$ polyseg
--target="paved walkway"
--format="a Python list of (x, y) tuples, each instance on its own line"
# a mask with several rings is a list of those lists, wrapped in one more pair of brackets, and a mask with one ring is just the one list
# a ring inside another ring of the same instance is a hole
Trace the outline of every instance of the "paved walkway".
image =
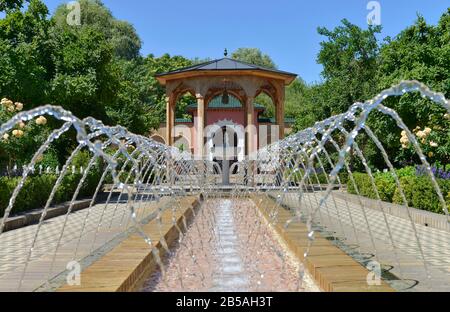
[[(430, 277), (426, 276), (423, 258), (413, 228), (410, 221), (390, 215), (386, 215), (386, 221), (383, 212), (367, 208), (363, 209), (359, 205), (348, 202), (342, 199), (330, 197), (325, 205), (317, 212), (316, 219), (321, 225), (334, 232), (336, 236), (344, 240), (345, 245), (358, 249), (362, 253), (375, 254), (371, 260), (377, 260), (384, 265), (393, 267), (390, 272), (406, 280), (398, 286), (401, 288), (407, 285), (413, 285), (413, 281), (420, 281), (414, 289), (424, 291), (430, 290), (439, 291), (450, 291), (450, 233), (445, 231), (420, 225), (416, 225), (417, 232)], [(325, 193), (321, 192), (306, 194), (302, 206), (303, 211), (312, 211)], [(299, 207), (298, 195), (288, 195), (285, 201), (290, 207)]]
[[(96, 250), (112, 240), (119, 234), (124, 233), (130, 224), (130, 212), (125, 204), (110, 203), (109, 205), (98, 204), (89, 209), (82, 210), (72, 214), (66, 220), (66, 216), (62, 216), (45, 221), (42, 225), (36, 238), (35, 244), (32, 250), (32, 243), (35, 237), (38, 225), (30, 226), (4, 233), (0, 235), (0, 291), (33, 291), (40, 287), (48, 280), (65, 271), (68, 263), (74, 260), (79, 261), (93, 254)], [(144, 208), (144, 203), (138, 213), (144, 217), (154, 211), (155, 205), (150, 203)], [(27, 266), (27, 258), (31, 259)], [(23, 276), (23, 283), (20, 282)]]
[[(385, 216), (379, 211), (367, 208), (363, 209), (358, 205), (336, 198), (330, 198), (317, 215), (316, 221), (335, 233), (349, 250), (356, 250), (363, 254), (375, 254), (370, 260), (377, 260), (386, 267), (392, 266), (391, 272), (405, 281), (396, 284), (401, 290), (419, 280), (419, 284), (412, 290), (421, 290), (450, 291), (450, 233), (419, 225), (415, 225), (431, 279), (425, 273), (424, 265), (413, 229), (409, 221), (390, 215)], [(37, 229), (36, 225), (0, 234), (0, 291), (33, 291), (43, 285), (46, 281), (63, 272), (70, 261), (84, 259), (125, 231), (129, 227), (130, 214), (125, 204), (110, 203), (105, 210), (105, 204), (99, 204), (87, 209), (72, 214), (67, 218), (62, 216), (43, 222), (32, 251), (32, 243)], [(214, 219), (218, 239), (211, 241), (217, 244), (211, 248), (220, 253), (218, 258), (223, 277), (234, 274), (240, 276), (239, 280), (231, 281), (229, 286), (247, 288), (247, 279), (254, 280), (254, 277), (246, 277), (244, 273), (253, 262), (236, 254), (236, 246), (240, 246), (239, 254), (243, 254), (241, 239), (253, 234), (245, 232), (254, 229), (252, 218), (238, 213), (252, 210), (246, 207), (245, 201), (241, 202), (242, 207), (236, 209), (235, 203), (225, 200), (220, 200), (212, 204), (211, 211), (215, 211), (214, 216), (204, 217), (205, 227), (208, 239), (212, 235), (210, 222)], [(305, 212), (315, 208), (324, 192), (306, 194), (301, 207)], [(157, 204), (149, 202), (138, 211), (141, 216), (146, 216), (155, 210)], [(293, 194), (285, 198), (286, 204), (295, 207), (299, 206), (298, 196)], [(259, 232), (265, 235), (258, 236), (265, 249), (276, 244), (267, 244), (270, 234)], [(212, 289), (228, 290), (226, 283), (212, 283)], [(209, 241), (203, 236), (198, 242), (207, 244)], [(196, 251), (206, 252), (203, 247), (198, 246)], [(266, 249), (265, 256), (270, 255), (273, 251)], [(256, 244), (252, 244), (253, 251), (257, 252)], [(58, 242), (64, 226), (63, 236)], [(194, 238), (189, 243), (196, 242)]]

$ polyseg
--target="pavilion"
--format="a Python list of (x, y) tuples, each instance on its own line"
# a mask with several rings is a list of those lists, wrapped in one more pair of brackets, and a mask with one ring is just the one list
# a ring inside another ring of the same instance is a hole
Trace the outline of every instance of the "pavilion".
[[(159, 131), (153, 137), (163, 137), (166, 144), (173, 146), (177, 139), (182, 137), (186, 148), (196, 155), (203, 157), (208, 157), (207, 141), (211, 134), (207, 131), (213, 124), (220, 127), (231, 126), (241, 126), (248, 129), (242, 140), (238, 139), (235, 147), (239, 149), (239, 159), (257, 150), (260, 141), (259, 134), (262, 128), (272, 124), (277, 126), (276, 140), (285, 138), (286, 129), (294, 120), (285, 120), (284, 112), (285, 98), (285, 88), (297, 78), (296, 74), (259, 66), (228, 58), (224, 58), (203, 63), (169, 72), (156, 75), (157, 80), (166, 88), (167, 101), (166, 112), (166, 124), (161, 126)], [(187, 107), (187, 111), (193, 119), (175, 120), (175, 107), (178, 99), (187, 93), (193, 95), (197, 102)], [(275, 108), (275, 120), (259, 118), (266, 108), (255, 103), (255, 99), (264, 92), (271, 98)], [(269, 137), (275, 135), (269, 131)]]

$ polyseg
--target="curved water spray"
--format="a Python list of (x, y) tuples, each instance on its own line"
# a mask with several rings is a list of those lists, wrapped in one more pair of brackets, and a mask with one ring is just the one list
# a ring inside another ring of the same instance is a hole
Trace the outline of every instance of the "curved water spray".
[[(448, 207), (432, 168), (414, 134), (395, 111), (382, 104), (387, 98), (415, 92), (439, 105), (450, 113), (450, 103), (444, 96), (415, 81), (405, 81), (381, 93), (369, 101), (352, 105), (346, 113), (329, 118), (260, 150), (251, 158), (234, 164), (229, 168), (231, 185), (222, 185), (222, 167), (216, 162), (196, 160), (190, 154), (129, 132), (124, 127), (110, 127), (93, 118), (79, 119), (60, 107), (46, 106), (19, 113), (0, 127), (0, 137), (12, 130), (19, 122), (33, 120), (40, 116), (49, 116), (58, 124), (35, 153), (14, 188), (0, 224), (0, 246), (8, 248), (16, 238), (13, 231), (6, 231), (17, 204), (40, 158), (59, 140), (70, 132), (75, 133), (76, 145), (61, 169), (56, 171), (54, 184), (36, 223), (25, 229), (27, 238), (12, 268), (18, 277), (17, 290), (54, 289), (55, 280), (66, 271), (65, 262), (80, 261), (86, 266), (132, 233), (138, 233), (147, 244), (160, 270), (147, 288), (155, 290), (228, 290), (233, 287), (245, 290), (300, 290), (309, 276), (307, 270), (314, 245), (324, 239), (330, 241), (346, 254), (365, 266), (376, 261), (383, 270), (383, 278), (399, 291), (414, 287), (414, 280), (425, 289), (433, 289), (437, 270), (431, 258), (429, 230), (417, 224), (415, 208), (410, 207), (400, 179), (382, 142), (367, 124), (370, 113), (377, 112), (392, 118), (407, 137), (431, 182), (448, 225), (438, 233), (448, 241), (442, 243), (443, 248), (450, 248), (450, 233)], [(364, 134), (376, 147), (393, 178), (403, 203), (404, 219), (392, 215), (390, 206), (383, 202), (376, 183), (375, 175), (357, 138)], [(283, 221), (284, 231), (294, 230), (299, 243), (307, 242), (300, 262), (296, 262), (273, 226)], [(375, 195), (374, 203), (370, 209), (358, 185), (351, 159), (360, 161)], [(74, 178), (67, 208), (63, 216), (48, 221), (63, 184)], [(185, 207), (184, 198), (200, 197), (204, 204), (192, 213), (192, 221), (182, 217), (179, 224), (176, 218)], [(101, 170), (90, 192), (86, 209), (78, 212), (77, 203), (94, 169)], [(175, 250), (166, 240), (162, 231), (168, 213), (178, 238)], [(34, 266), (45, 257), (48, 270), (39, 285), (30, 282)], [(74, 173), (74, 161), (82, 152), (90, 155), (80, 174)], [(146, 232), (145, 225), (154, 220), (160, 232), (157, 240)], [(410, 259), (418, 260), (426, 277), (411, 271), (407, 264)], [(351, 201), (345, 191), (347, 186), (355, 189), (356, 199)], [(404, 242), (398, 224), (410, 235), (409, 242)]]

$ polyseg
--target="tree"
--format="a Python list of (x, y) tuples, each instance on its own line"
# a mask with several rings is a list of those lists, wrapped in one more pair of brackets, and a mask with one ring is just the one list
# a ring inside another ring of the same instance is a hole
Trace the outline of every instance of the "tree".
[(358, 101), (365, 101), (377, 92), (376, 77), (379, 46), (376, 36), (376, 34), (381, 32), (381, 26), (369, 26), (368, 29), (364, 30), (344, 19), (341, 26), (336, 27), (333, 31), (322, 27), (318, 29), (318, 33), (328, 38), (321, 43), (321, 49), (318, 55), (317, 62), (323, 66), (322, 76), (325, 78), (325, 82), (334, 91), (330, 93), (329, 103), (333, 103), (335, 113), (340, 113), (346, 111), (350, 105)]
[(130, 131), (139, 134), (147, 134), (153, 128), (159, 127), (159, 121), (154, 118), (152, 113), (151, 98), (150, 90), (148, 86), (148, 82), (151, 78), (148, 70), (145, 65), (145, 60), (141, 57), (130, 61), (123, 60), (116, 62), (115, 66), (119, 79), (119, 84), (117, 99), (106, 106), (107, 114), (113, 124), (118, 124), (125, 127)]
[(442, 16), (437, 26), (428, 25), (423, 17), (419, 15), (415, 24), (402, 31), (395, 39), (387, 38), (381, 49), (379, 74), (380, 78), (380, 87), (386, 87), (405, 79), (416, 79), (445, 94), (450, 96), (450, 65), (448, 61), (450, 56), (450, 48), (449, 44), (450, 32), (450, 8)]
[[(428, 25), (423, 17), (419, 15), (415, 23), (404, 30), (394, 38), (386, 38), (381, 50), (378, 75), (379, 79), (379, 91), (403, 80), (419, 80), (434, 90), (444, 93), (447, 99), (450, 95), (450, 47), (449, 43), (450, 35), (450, 7), (442, 16), (437, 26)], [(430, 127), (433, 131), (430, 135), (438, 146), (431, 149), (428, 143), (422, 148), (433, 155), (431, 159), (446, 164), (450, 163), (450, 133), (448, 129), (448, 121), (443, 117), (446, 112), (443, 108), (432, 102), (422, 98), (416, 94), (410, 94), (397, 98), (391, 98), (384, 104), (396, 110), (410, 129)], [(402, 149), (400, 142), (400, 132), (394, 120), (385, 116), (375, 116), (370, 120), (375, 129), (375, 133), (383, 138), (383, 142), (391, 153), (398, 155), (396, 159), (398, 163), (410, 162), (411, 152)]]
[(117, 74), (114, 70), (112, 61), (113, 57), (113, 52), (111, 47), (103, 34), (92, 28), (55, 28), (54, 31), (55, 40), (57, 49), (53, 53), (53, 58), (55, 69), (55, 73), (53, 78), (50, 83), (51, 89), (49, 95), (50, 99), (50, 103), (59, 103), (65, 108), (73, 112), (77, 117), (82, 118), (90, 116), (100, 119), (107, 123), (109, 122), (104, 108), (109, 104), (115, 101), (119, 87)]
[(32, 107), (45, 103), (49, 85), (49, 81), (53, 74), (52, 57), (52, 52), (54, 48), (51, 38), (51, 22), (47, 20), (48, 9), (40, 0), (31, 0), (26, 11), (22, 12), (19, 8), (7, 12), (6, 17), (0, 21), (0, 93), (4, 97), (9, 97), (27, 103)]
[(294, 127), (294, 132), (296, 132), (311, 127), (318, 121), (326, 118), (326, 103), (324, 102), (326, 89), (326, 85), (318, 85), (308, 86), (304, 81), (297, 79), (288, 88), (286, 92), (286, 116), (291, 117), (296, 117)]
[[(448, 97), (450, 93), (450, 45), (448, 44), (450, 36), (450, 8), (443, 14), (437, 26), (428, 25), (423, 17), (419, 16), (416, 22), (394, 38), (386, 38), (383, 44), (378, 43), (376, 36), (381, 28), (370, 26), (366, 31), (345, 20), (333, 30), (319, 28), (319, 33), (327, 37), (327, 41), (322, 41), (318, 61), (324, 68), (322, 74), (324, 82), (307, 89), (303, 95), (306, 99), (297, 113), (296, 129), (299, 130), (312, 125), (316, 121), (344, 112), (355, 102), (368, 100), (381, 91), (403, 80), (419, 80), (435, 90), (442, 92)], [(448, 119), (444, 118), (445, 110), (432, 102), (422, 98), (417, 94), (408, 94), (401, 97), (386, 99), (383, 104), (396, 110), (402, 119), (411, 130), (417, 128), (431, 130), (426, 139), (420, 138), (421, 146), (431, 161), (445, 165), (450, 163), (450, 134), (448, 128)], [(394, 119), (375, 111), (370, 114), (367, 124), (379, 138), (394, 164), (398, 166), (419, 162), (411, 147), (404, 148), (400, 142), (401, 132)], [(387, 166), (380, 157), (378, 148), (362, 131), (356, 140), (363, 151), (370, 166), (383, 170)]]
[(195, 65), (204, 63), (209, 62), (214, 60), (210, 58), (202, 58), (196, 57), (192, 59), (191, 58), (192, 65)]
[(367, 100), (377, 92), (376, 76), (378, 63), (379, 45), (375, 35), (381, 31), (380, 27), (369, 26), (366, 31), (344, 19), (341, 25), (332, 30), (324, 28), (318, 28), (318, 33), (328, 39), (321, 42), (321, 48), (316, 61), (323, 66), (322, 76), (325, 82), (311, 86), (300, 82), (294, 83), (286, 92), (287, 113), (295, 112), (296, 119), (295, 130), (301, 130), (314, 125), (315, 122), (346, 111), (354, 102)]
[[(112, 45), (115, 57), (122, 59), (131, 60), (139, 56), (142, 43), (133, 26), (129, 23), (125, 21), (121, 21), (114, 18), (110, 10), (104, 6), (102, 2), (98, 0), (80, 0), (81, 14), (81, 26), (78, 28), (93, 28), (104, 35), (106, 39)], [(69, 9), (64, 5), (60, 5), (57, 9), (53, 17), (53, 19), (58, 27), (65, 28), (73, 28), (74, 26), (68, 25), (66, 20)]]
[(0, 11), (8, 11), (21, 9), (23, 6), (24, 2), (26, 2), (26, 0), (0, 0)]
[(241, 61), (256, 65), (265, 67), (273, 69), (277, 68), (277, 67), (271, 58), (267, 54), (263, 54), (258, 48), (239, 48), (232, 54), (232, 58)]

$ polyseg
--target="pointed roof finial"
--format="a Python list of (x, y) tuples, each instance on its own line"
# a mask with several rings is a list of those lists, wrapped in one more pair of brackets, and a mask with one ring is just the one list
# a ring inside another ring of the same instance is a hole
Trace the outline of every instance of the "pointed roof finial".
[(224, 56), (227, 57), (228, 55), (228, 51), (225, 47), (224, 54)]

